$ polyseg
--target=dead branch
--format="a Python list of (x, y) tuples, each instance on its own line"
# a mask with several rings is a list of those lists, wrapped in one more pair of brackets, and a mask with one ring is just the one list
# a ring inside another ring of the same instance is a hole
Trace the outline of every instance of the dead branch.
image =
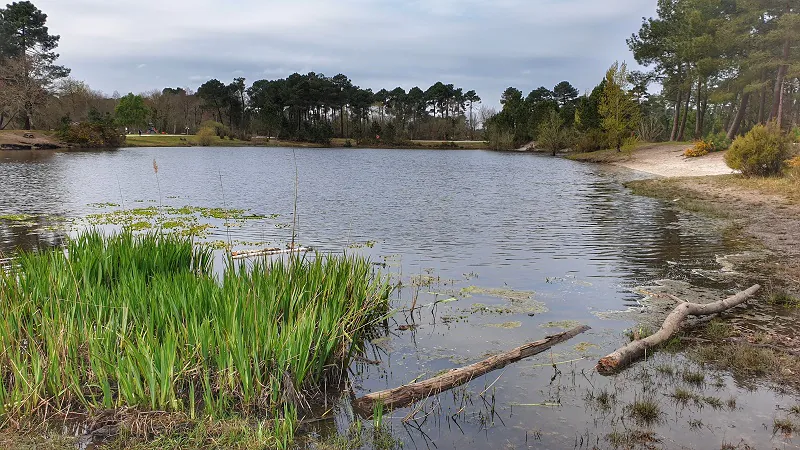
[(381, 403), (386, 411), (407, 406), (414, 402), (451, 389), (464, 384), (482, 375), (543, 352), (552, 347), (568, 340), (590, 329), (588, 326), (580, 326), (571, 330), (536, 341), (465, 367), (451, 370), (443, 374), (424, 381), (413, 383), (396, 388), (372, 393), (358, 399), (354, 403), (357, 409), (369, 415), (376, 403)]
[(750, 298), (761, 288), (758, 284), (748, 289), (726, 299), (709, 304), (681, 303), (666, 318), (660, 330), (656, 333), (643, 339), (634, 341), (601, 359), (596, 366), (599, 373), (606, 374), (612, 373), (625, 367), (645, 354), (647, 350), (657, 346), (666, 341), (682, 327), (685, 319), (689, 316), (705, 316), (720, 313), (743, 303)]
[(253, 251), (231, 252), (232, 259), (242, 259), (263, 256), (269, 256), (281, 254), (294, 253), (307, 253), (311, 251), (311, 249), (307, 247), (299, 247), (295, 248), (284, 249), (276, 248), (271, 248)]

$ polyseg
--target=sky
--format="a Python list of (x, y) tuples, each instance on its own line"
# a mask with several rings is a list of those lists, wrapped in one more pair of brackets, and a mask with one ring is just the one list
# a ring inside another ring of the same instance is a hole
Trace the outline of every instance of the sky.
[(625, 40), (641, 26), (642, 17), (655, 15), (656, 0), (187, 0), (34, 0), (34, 4), (47, 14), (50, 33), (60, 35), (60, 63), (72, 68), (72, 77), (87, 82), (93, 89), (111, 93), (143, 92), (171, 87), (196, 88), (213, 77), (227, 83), (238, 77), (245, 77), (249, 86), (255, 80), (284, 78), (292, 73), (316, 72), (331, 76), (344, 72), (358, 86), (375, 90), (419, 86), (424, 90), (438, 80), (478, 92), (485, 104), (498, 108), (501, 93), (511, 85), (526, 93), (540, 86), (551, 88), (565, 79), (584, 92), (597, 85), (614, 60), (625, 60), (636, 66)]

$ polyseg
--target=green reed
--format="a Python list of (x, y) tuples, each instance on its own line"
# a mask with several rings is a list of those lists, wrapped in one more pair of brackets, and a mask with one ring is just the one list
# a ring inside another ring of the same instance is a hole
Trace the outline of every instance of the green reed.
[(0, 428), (7, 420), (35, 419), (69, 411), (89, 412), (126, 407), (142, 410), (182, 412), (193, 418), (199, 416), (216, 418), (266, 413), (266, 417), (280, 418), (315, 399), (322, 385), (341, 380), (353, 353), (360, 351), (366, 333), (388, 313), (389, 286), (364, 258), (349, 256), (292, 257), (285, 259), (230, 266), (220, 278), (213, 275), (211, 251), (194, 246), (191, 239), (167, 235), (125, 233), (108, 237), (89, 231), (68, 242), (65, 249), (18, 254), (19, 269), (13, 274), (0, 274), (0, 311), (5, 318), (0, 323)]

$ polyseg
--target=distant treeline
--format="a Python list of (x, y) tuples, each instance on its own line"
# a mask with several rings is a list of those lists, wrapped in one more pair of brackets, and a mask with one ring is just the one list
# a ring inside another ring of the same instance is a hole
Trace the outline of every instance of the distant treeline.
[(211, 113), (215, 121), (225, 124), (232, 130), (303, 141), (324, 142), (334, 137), (393, 142), (410, 139), (440, 139), (449, 140), (475, 138), (477, 125), (474, 107), (481, 100), (474, 91), (467, 91), (439, 81), (424, 91), (417, 86), (406, 92), (401, 86), (389, 91), (383, 89), (377, 92), (355, 86), (347, 76), (342, 74), (330, 77), (311, 72), (305, 75), (295, 73), (285, 79), (256, 81), (248, 88), (243, 78), (237, 78), (228, 86), (215, 78), (201, 85), (196, 93), (203, 111)]

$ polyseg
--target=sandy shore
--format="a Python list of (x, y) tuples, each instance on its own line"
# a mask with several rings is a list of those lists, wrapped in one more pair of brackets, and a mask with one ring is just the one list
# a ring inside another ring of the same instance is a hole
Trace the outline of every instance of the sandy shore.
[(718, 152), (696, 158), (687, 158), (682, 155), (688, 146), (687, 144), (651, 144), (638, 149), (627, 160), (614, 162), (611, 164), (664, 177), (686, 177), (723, 175), (735, 173), (724, 163), (724, 152)]

